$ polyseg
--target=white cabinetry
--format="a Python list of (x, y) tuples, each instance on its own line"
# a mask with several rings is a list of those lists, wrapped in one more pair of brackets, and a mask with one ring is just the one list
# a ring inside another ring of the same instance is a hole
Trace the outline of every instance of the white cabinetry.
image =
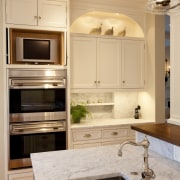
[(71, 88), (100, 88), (104, 89), (131, 88), (143, 88), (144, 86), (144, 40), (132, 39), (127, 39), (111, 37), (85, 36), (76, 35), (72, 35), (71, 38)]
[(10, 174), (8, 180), (34, 180), (33, 172), (27, 172), (25, 173), (20, 173), (14, 174)]
[(120, 53), (121, 46), (121, 42), (115, 39), (103, 38), (97, 38), (97, 84), (98, 88), (118, 88), (119, 86), (119, 78), (120, 80), (119, 68), (121, 60), (121, 55), (120, 57), (121, 51)]
[(96, 78), (96, 40), (95, 38), (81, 37), (72, 37), (71, 40), (71, 88), (93, 88), (97, 85), (95, 84)]
[(127, 40), (122, 40), (122, 81), (122, 88), (143, 88), (144, 86), (144, 60), (145, 56), (144, 51), (144, 40), (135, 40), (125, 39)]
[(67, 15), (66, 17), (67, 6), (67, 2), (62, 0), (16, 0), (18, 1), (10, 0), (6, 0), (6, 23), (9, 24), (30, 25), (35, 26), (39, 26), (60, 27), (66, 27)]
[(71, 88), (113, 88), (118, 87), (119, 79), (119, 73), (118, 69), (119, 65), (119, 42), (113, 39), (103, 38), (89, 37), (71, 36)]
[(103, 127), (85, 128), (72, 128), (71, 131), (71, 138), (72, 136), (71, 147), (74, 148), (79, 148), (92, 147), (108, 145), (113, 144), (119, 144), (127, 140), (134, 140), (135, 138), (135, 132), (129, 128), (131, 127), (127, 125), (115, 125), (117, 126)]

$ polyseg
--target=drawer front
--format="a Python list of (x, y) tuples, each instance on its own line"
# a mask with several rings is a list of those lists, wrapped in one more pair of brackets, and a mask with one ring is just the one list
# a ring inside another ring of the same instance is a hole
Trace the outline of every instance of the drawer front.
[(73, 137), (73, 141), (84, 141), (91, 140), (100, 139), (101, 137), (101, 131), (99, 130), (95, 131), (86, 131), (76, 132), (72, 132), (72, 137), (73, 135), (72, 139)]
[(128, 130), (124, 128), (119, 128), (117, 129), (106, 129), (102, 131), (102, 138), (114, 138), (127, 137), (128, 133)]

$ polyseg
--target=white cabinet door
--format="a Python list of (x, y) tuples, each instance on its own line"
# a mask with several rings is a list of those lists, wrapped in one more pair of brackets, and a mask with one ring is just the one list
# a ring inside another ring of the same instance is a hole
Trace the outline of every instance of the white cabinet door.
[(6, 23), (25, 25), (44, 26), (51, 27), (66, 27), (67, 23), (67, 3), (66, 1), (58, 0), (6, 0)]
[(125, 39), (127, 40), (92, 37), (85, 37), (72, 36), (71, 41), (71, 88), (100, 88), (104, 89), (123, 88), (134, 88), (136, 89), (144, 87), (144, 40), (135, 40)]
[(26, 25), (24, 24), (33, 25), (37, 25), (37, 0), (6, 0), (6, 23), (17, 24)]
[(114, 39), (98, 38), (97, 41), (97, 87), (100, 88), (119, 88), (120, 77), (120, 73), (119, 69), (121, 60), (121, 41)]
[(95, 88), (96, 86), (96, 82), (95, 84), (96, 78), (96, 38), (80, 37), (71, 37), (71, 88)]
[(142, 40), (123, 40), (122, 43), (122, 88), (143, 88), (144, 86), (144, 57), (145, 59), (144, 52), (144, 41)]
[(67, 11), (66, 13), (67, 8), (66, 1), (56, 0), (38, 0), (38, 25), (41, 26), (58, 27), (66, 27), (67, 16), (66, 18)]
[(34, 180), (33, 172), (27, 172), (29, 173), (24, 173), (10, 174), (8, 180)]

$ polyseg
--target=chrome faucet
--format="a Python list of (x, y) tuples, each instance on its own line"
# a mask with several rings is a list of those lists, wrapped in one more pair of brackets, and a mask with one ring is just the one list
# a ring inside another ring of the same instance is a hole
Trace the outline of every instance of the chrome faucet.
[(153, 170), (149, 168), (148, 161), (148, 148), (150, 144), (146, 136), (145, 136), (144, 140), (143, 140), (140, 142), (127, 141), (121, 144), (118, 153), (119, 156), (122, 156), (122, 150), (125, 145), (128, 144), (136, 146), (140, 146), (144, 147), (144, 169), (142, 173), (141, 172), (142, 178), (142, 180), (148, 180), (153, 179), (155, 178), (155, 174)]

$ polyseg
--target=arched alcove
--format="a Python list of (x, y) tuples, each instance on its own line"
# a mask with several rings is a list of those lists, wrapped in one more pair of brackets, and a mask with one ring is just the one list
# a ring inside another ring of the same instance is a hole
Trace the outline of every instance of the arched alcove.
[(94, 11), (85, 14), (76, 19), (71, 25), (70, 29), (71, 33), (80, 33), (87, 34), (104, 35), (120, 36), (131, 37), (138, 37), (142, 38), (144, 37), (144, 33), (142, 29), (138, 23), (131, 18), (123, 14), (115, 13), (110, 13), (104, 12)]

